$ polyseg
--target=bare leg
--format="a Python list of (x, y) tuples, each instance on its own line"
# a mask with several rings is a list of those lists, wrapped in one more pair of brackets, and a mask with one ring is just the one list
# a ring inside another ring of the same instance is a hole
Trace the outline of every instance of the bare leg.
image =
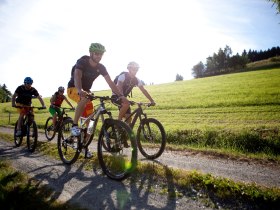
[(85, 108), (86, 104), (86, 103), (90, 100), (84, 97), (83, 98), (82, 97), (80, 101), (79, 101), (75, 110), (75, 115), (73, 121), (74, 124), (78, 124), (79, 119), (83, 112)]
[(121, 106), (119, 113), (118, 120), (122, 120), (130, 106), (129, 103), (122, 103)]

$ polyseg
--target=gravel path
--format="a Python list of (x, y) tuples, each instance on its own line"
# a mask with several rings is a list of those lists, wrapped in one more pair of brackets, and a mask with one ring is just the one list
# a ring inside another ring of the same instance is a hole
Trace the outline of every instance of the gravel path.
[[(167, 193), (162, 193), (162, 187), (155, 183), (156, 177), (152, 178), (144, 177), (135, 183), (129, 181), (129, 179), (122, 182), (116, 182), (102, 175), (99, 169), (90, 171), (83, 169), (84, 164), (69, 166), (63, 165), (60, 161), (54, 160), (39, 153), (30, 154), (24, 146), (17, 148), (10, 142), (0, 141), (0, 157), (11, 161), (12, 165), (16, 168), (27, 173), (38, 180), (54, 189), (53, 199), (58, 199), (80, 204), (89, 209), (212, 209), (205, 206), (204, 203), (195, 192), (186, 195), (180, 198), (170, 198), (170, 195), (176, 191), (176, 188), (171, 181), (166, 184), (169, 190)], [(205, 173), (209, 173), (216, 176), (224, 177), (239, 181), (258, 184), (271, 187), (274, 186), (280, 187), (280, 164), (266, 164), (243, 160), (233, 160), (213, 157), (200, 154), (193, 154), (186, 152), (165, 151), (155, 164), (161, 164), (169, 167), (180, 168), (188, 170), (196, 170)], [(12, 129), (8, 128), (0, 127), (0, 133), (12, 133)], [(40, 135), (39, 140), (46, 141), (43, 135)], [(146, 161), (140, 156), (140, 161)]]

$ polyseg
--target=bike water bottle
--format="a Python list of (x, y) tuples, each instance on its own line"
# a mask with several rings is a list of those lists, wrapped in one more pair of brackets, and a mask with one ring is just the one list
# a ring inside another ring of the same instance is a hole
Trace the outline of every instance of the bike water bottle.
[(92, 134), (93, 130), (93, 127), (94, 121), (95, 120), (91, 119), (88, 126), (87, 131), (88, 134)]

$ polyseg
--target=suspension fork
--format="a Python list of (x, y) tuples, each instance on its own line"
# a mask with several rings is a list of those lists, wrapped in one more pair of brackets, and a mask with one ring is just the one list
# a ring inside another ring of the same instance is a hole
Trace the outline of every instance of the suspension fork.
[[(144, 130), (144, 125), (143, 121), (147, 119), (147, 114), (143, 112), (142, 108), (141, 107), (139, 113), (140, 125), (141, 129), (145, 138), (147, 139), (147, 133), (145, 129)], [(152, 133), (151, 132), (151, 130), (149, 124), (147, 124), (148, 134)]]

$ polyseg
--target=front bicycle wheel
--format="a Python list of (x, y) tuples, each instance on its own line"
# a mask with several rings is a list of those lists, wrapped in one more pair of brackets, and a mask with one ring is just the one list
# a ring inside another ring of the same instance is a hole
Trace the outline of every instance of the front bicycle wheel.
[[(128, 177), (131, 173), (136, 167), (137, 163), (137, 148), (135, 138), (133, 133), (129, 126), (125, 123), (121, 121), (110, 119), (106, 119), (101, 129), (98, 141), (98, 157), (100, 165), (104, 173), (111, 179), (120, 181)], [(106, 145), (106, 148), (103, 146)]]
[(159, 157), (163, 152), (165, 150), (166, 142), (166, 134), (164, 128), (161, 123), (157, 120), (152, 118), (148, 118), (141, 121), (137, 131), (137, 136), (136, 138), (138, 147), (142, 155), (148, 159), (155, 159)]
[(46, 138), (50, 141), (55, 137), (56, 131), (56, 130), (53, 124), (53, 118), (51, 117), (49, 117), (46, 121), (44, 128)]
[(75, 162), (78, 159), (80, 152), (81, 139), (80, 136), (76, 137), (71, 135), (71, 129), (73, 124), (73, 120), (71, 119), (66, 119), (62, 124), (60, 128), (59, 127), (57, 146), (59, 155), (62, 161), (66, 164), (71, 164)]
[(27, 145), (28, 149), (30, 152), (34, 152), (37, 145), (38, 135), (38, 131), (37, 126), (35, 121), (33, 121), (28, 125), (27, 126)]
[(18, 147), (22, 144), (23, 136), (24, 135), (18, 136), (16, 135), (17, 131), (17, 126), (18, 122), (17, 120), (14, 128), (14, 142), (16, 147)]

